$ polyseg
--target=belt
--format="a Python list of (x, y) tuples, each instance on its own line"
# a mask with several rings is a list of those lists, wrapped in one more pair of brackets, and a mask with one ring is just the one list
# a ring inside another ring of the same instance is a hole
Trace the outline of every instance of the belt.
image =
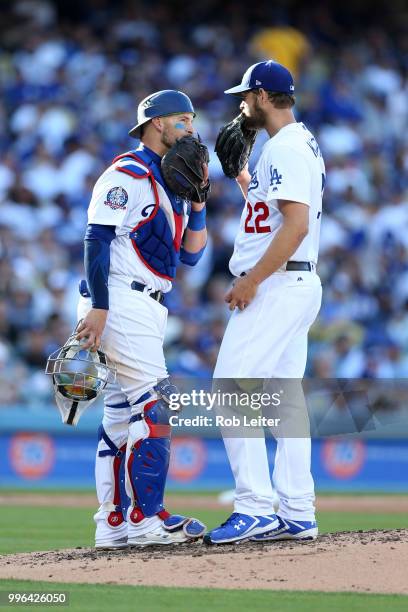
[[(86, 280), (81, 280), (79, 284), (79, 291), (82, 296), (87, 298), (91, 297), (87, 284)], [(163, 304), (164, 299), (164, 295), (160, 290), (153, 292), (147, 294), (156, 301)], [(131, 289), (143, 292), (146, 287), (147, 286), (136, 281), (131, 282)]]
[[(158, 290), (157, 291), (148, 293), (149, 297), (150, 297), (161, 304), (163, 303), (164, 299), (164, 295), (162, 291)], [(132, 290), (135, 290), (140, 292), (144, 292), (144, 291), (147, 286), (142, 283), (136, 281), (132, 281), (131, 285), (130, 285)]]
[(311, 271), (314, 269), (314, 265), (310, 262), (309, 262), (288, 261), (286, 265), (286, 270), (289, 271)]
[[(315, 264), (308, 262), (288, 261), (285, 267), (286, 271), (311, 271), (315, 268)], [(241, 277), (246, 276), (247, 272), (242, 272), (240, 275)]]

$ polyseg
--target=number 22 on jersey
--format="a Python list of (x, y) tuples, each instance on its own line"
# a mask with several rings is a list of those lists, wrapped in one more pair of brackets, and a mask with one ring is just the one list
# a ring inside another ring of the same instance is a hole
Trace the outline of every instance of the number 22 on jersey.
[(247, 212), (245, 221), (244, 225), (245, 233), (267, 233), (271, 232), (271, 228), (269, 224), (265, 223), (269, 216), (269, 208), (265, 202), (257, 202), (253, 205), (247, 200), (246, 206)]

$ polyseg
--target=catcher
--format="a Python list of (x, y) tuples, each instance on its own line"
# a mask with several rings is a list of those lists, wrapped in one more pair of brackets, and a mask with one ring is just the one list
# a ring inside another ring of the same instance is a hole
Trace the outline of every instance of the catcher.
[(96, 524), (96, 547), (103, 548), (177, 543), (202, 537), (206, 528), (199, 520), (169, 514), (162, 505), (170, 454), (169, 395), (177, 391), (168, 376), (163, 351), (163, 344), (168, 310), (163, 304), (164, 294), (171, 290), (178, 262), (193, 266), (199, 261), (207, 242), (205, 201), (209, 192), (207, 148), (193, 134), (194, 109), (190, 99), (181, 91), (163, 90), (148, 96), (138, 105), (138, 123), (128, 134), (141, 140), (139, 147), (117, 157), (96, 183), (88, 211), (88, 224), (84, 241), (86, 281), (81, 282), (76, 340), (81, 342), (82, 350), (98, 351), (103, 340), (103, 351), (116, 370), (116, 383), (106, 384), (104, 415), (100, 429), (96, 460), (96, 488), (100, 506), (94, 517)]

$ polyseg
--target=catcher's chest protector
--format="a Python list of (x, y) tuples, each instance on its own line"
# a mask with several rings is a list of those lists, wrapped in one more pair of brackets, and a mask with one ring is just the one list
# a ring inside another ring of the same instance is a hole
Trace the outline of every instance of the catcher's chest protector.
[[(187, 201), (176, 196), (166, 187), (159, 168), (146, 152), (137, 150), (126, 153), (115, 158), (114, 162), (123, 159), (129, 159), (129, 164), (120, 166), (117, 170), (125, 173), (136, 179), (148, 179), (151, 183), (155, 199), (153, 212), (150, 206), (146, 212), (146, 216), (129, 234), (134, 249), (147, 268), (158, 276), (171, 280), (175, 278), (182, 236), (187, 220)], [(163, 189), (159, 190), (158, 183)]]

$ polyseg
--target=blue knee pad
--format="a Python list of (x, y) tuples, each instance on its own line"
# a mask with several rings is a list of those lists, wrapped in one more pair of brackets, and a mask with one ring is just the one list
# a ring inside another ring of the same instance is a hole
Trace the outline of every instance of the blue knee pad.
[(138, 441), (132, 447), (128, 462), (127, 469), (135, 500), (135, 506), (145, 518), (153, 516), (163, 510), (163, 503), (164, 491), (170, 459), (170, 442), (171, 428), (169, 422), (169, 410), (164, 400), (154, 400), (145, 406), (144, 413), (131, 416), (130, 423), (144, 419), (149, 429), (149, 436)]

